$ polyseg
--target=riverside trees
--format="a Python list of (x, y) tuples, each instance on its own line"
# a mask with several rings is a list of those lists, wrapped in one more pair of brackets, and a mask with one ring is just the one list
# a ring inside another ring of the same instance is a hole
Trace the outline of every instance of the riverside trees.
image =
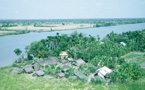
[[(46, 58), (50, 56), (59, 56), (59, 53), (61, 53), (61, 51), (67, 51), (69, 55), (69, 57), (75, 58), (76, 59), (81, 58), (85, 60), (87, 62), (91, 61), (94, 57), (99, 56), (106, 56), (115, 57), (119, 57), (128, 53), (135, 50), (138, 51), (145, 51), (145, 30), (141, 30), (143, 31), (125, 32), (127, 33), (117, 34), (113, 32), (112, 32), (109, 34), (102, 40), (103, 44), (100, 44), (101, 41), (100, 40), (96, 40), (96, 38), (92, 36), (85, 37), (82, 33), (78, 34), (79, 33), (75, 32), (69, 36), (65, 34), (61, 35), (60, 36), (57, 32), (57, 36), (48, 36), (47, 39), (44, 39), (40, 41), (31, 43), (31, 44), (28, 49), (28, 53), (26, 54), (30, 55), (30, 54), (34, 56), (35, 57), (42, 58)], [(127, 46), (124, 46), (119, 43), (122, 42), (123, 42), (127, 44)], [(99, 36), (96, 37), (99, 38)]]
[[(75, 59), (79, 59), (80, 58), (84, 60), (89, 64), (94, 66), (95, 67), (99, 67), (106, 66), (112, 69), (115, 69), (114, 73), (109, 77), (112, 81), (113, 82), (119, 82), (121, 83), (126, 82), (129, 80), (136, 80), (143, 76), (144, 76), (144, 72), (142, 68), (138, 65), (136, 64), (132, 64), (125, 62), (125, 60), (119, 57), (135, 50), (138, 51), (145, 51), (145, 30), (141, 30), (143, 31), (138, 31), (128, 32), (120, 34), (115, 34), (117, 33), (112, 32), (105, 37), (104, 39), (100, 40), (99, 36), (97, 34), (97, 41), (96, 38), (90, 35), (87, 37), (82, 34), (83, 33), (77, 34), (79, 33), (75, 32), (69, 36), (65, 34), (61, 35), (60, 36), (58, 32), (56, 36), (48, 36), (47, 39), (42, 39), (44, 40), (32, 42), (30, 46), (28, 47), (27, 48), (27, 52), (28, 56), (32, 56), (31, 55), (38, 58), (46, 58), (54, 56), (57, 56), (57, 58), (62, 51), (67, 51), (67, 52), (70, 58), (71, 57)], [(126, 43), (126, 46), (125, 46), (119, 43), (122, 42)]]

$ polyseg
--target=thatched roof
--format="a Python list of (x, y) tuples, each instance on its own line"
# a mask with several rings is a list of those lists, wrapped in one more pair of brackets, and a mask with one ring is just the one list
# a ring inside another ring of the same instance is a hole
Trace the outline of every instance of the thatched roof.
[(58, 55), (64, 56), (68, 56), (67, 52), (63, 51)]
[(43, 60), (37, 62), (42, 66), (53, 64), (57, 64), (58, 62), (58, 58), (56, 57), (50, 57)]

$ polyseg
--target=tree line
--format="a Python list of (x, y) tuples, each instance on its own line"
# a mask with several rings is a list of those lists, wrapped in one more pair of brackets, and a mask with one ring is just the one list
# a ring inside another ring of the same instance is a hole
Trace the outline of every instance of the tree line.
[[(59, 54), (63, 51), (67, 51), (69, 55), (69, 57), (75, 58), (76, 59), (81, 58), (85, 60), (87, 62), (91, 61), (94, 57), (99, 56), (106, 56), (115, 57), (119, 57), (128, 53), (132, 51), (140, 51), (144, 52), (145, 50), (145, 30), (141, 30), (143, 31), (134, 31), (126, 32), (121, 34), (117, 34), (113, 32), (112, 32), (105, 37), (104, 39), (100, 40), (100, 38), (97, 34), (97, 39), (94, 37), (90, 35), (87, 37), (81, 33), (74, 32), (69, 36), (65, 34), (59, 35), (59, 33), (58, 32), (56, 36), (48, 36), (47, 39), (43, 39), (39, 41), (32, 42), (28, 48), (27, 46), (27, 52), (28, 56), (33, 56), (39, 58), (46, 58), (50, 56), (59, 56)], [(123, 42), (127, 45), (125, 46), (119, 43), (122, 42)]]

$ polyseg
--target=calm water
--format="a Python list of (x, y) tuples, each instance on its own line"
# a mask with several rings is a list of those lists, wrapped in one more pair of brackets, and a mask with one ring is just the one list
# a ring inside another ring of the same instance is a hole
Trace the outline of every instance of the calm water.
[(106, 36), (106, 35), (112, 31), (114, 31), (116, 33), (120, 33), (130, 31), (140, 30), (145, 29), (145, 23), (140, 23), (142, 24), (135, 24), (121, 25), (117, 26), (103, 27), (95, 28), (79, 29), (63, 31), (44, 32), (42, 33), (33, 33), (18, 35), (12, 35), (8, 36), (0, 37), (0, 67), (11, 65), (17, 58), (17, 56), (13, 53), (14, 49), (18, 48), (22, 50), (24, 54), (24, 52), (25, 46), (29, 45), (32, 41), (39, 41), (39, 40), (47, 38), (47, 36), (55, 36), (57, 32), (61, 34), (68, 34), (68, 35), (74, 32), (75, 31), (77, 31), (79, 33), (84, 33), (86, 36), (91, 35), (96, 37), (98, 35), (102, 38)]

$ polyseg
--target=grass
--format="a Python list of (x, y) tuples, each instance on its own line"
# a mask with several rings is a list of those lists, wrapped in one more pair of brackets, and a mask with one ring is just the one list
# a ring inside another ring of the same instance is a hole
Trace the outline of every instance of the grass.
[(0, 68), (0, 90), (144, 90), (145, 86), (145, 78), (142, 79), (135, 82), (131, 82), (128, 84), (112, 84), (108, 85), (100, 84), (95, 84), (91, 83), (91, 84), (83, 82), (79, 80), (69, 80), (64, 78), (60, 79), (48, 79), (40, 77), (39, 78), (33, 77), (27, 74), (23, 74), (19, 75), (19, 74), (10, 73), (9, 70), (12, 68), (10, 67), (6, 67), (4, 68)]
[(0, 29), (0, 36), (11, 35), (15, 35), (28, 33), (31, 31), (27, 30), (12, 30), (4, 29)]
[(124, 57), (125, 58), (128, 60), (130, 61), (128, 62), (137, 62), (139, 64), (143, 63), (144, 61), (145, 63), (145, 56), (144, 55), (136, 54), (135, 53), (137, 52), (132, 52), (132, 53)]

